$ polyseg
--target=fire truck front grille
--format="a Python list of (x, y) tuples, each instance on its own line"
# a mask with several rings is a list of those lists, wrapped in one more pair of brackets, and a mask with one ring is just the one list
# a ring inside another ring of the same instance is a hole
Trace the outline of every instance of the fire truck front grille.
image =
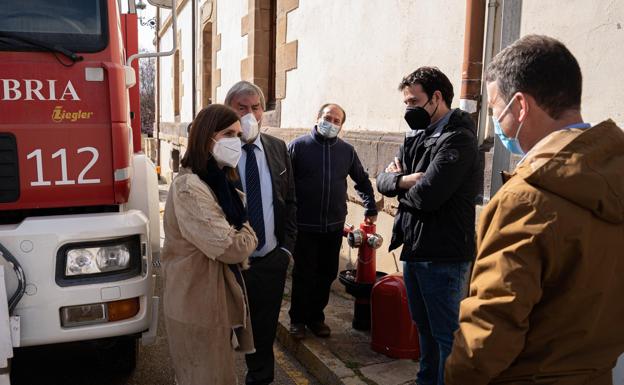
[(0, 203), (15, 202), (19, 197), (20, 192), (19, 187), (19, 176), (18, 159), (16, 139), (12, 134), (6, 133), (0, 133)]

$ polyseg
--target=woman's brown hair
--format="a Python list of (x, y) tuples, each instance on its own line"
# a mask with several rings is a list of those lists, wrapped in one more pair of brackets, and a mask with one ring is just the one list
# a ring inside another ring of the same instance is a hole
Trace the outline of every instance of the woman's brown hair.
[[(209, 149), (212, 138), (219, 132), (227, 128), (239, 120), (237, 113), (230, 107), (220, 104), (212, 104), (200, 111), (192, 122), (189, 134), (187, 150), (181, 161), (181, 166), (189, 168), (195, 172), (205, 168), (209, 159), (213, 156)], [(230, 169), (225, 171), (230, 179), (236, 179), (237, 174), (235, 169)]]

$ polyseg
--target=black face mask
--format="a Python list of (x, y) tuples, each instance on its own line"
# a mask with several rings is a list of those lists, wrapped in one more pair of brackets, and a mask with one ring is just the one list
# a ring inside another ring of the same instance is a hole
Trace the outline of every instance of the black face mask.
[[(437, 106), (432, 115), (430, 115), (421, 105), (416, 107), (407, 107), (404, 117), (409, 126), (413, 130), (424, 130), (428, 128), (431, 123), (431, 117), (437, 110)], [(425, 105), (429, 103), (429, 99)]]
[(404, 117), (407, 123), (412, 130), (424, 130), (429, 126), (431, 122), (431, 118), (428, 112), (422, 107), (418, 106), (419, 107), (407, 107)]

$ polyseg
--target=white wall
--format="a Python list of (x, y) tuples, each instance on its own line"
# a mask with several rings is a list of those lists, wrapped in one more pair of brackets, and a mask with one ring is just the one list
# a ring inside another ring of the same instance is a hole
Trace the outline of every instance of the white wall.
[(582, 113), (586, 121), (599, 122), (609, 117), (621, 125), (624, 124), (623, 96), (624, 74), (622, 70), (622, 55), (620, 50), (624, 45), (624, 2), (608, 0), (568, 0), (564, 1), (523, 1), (521, 32), (523, 35), (533, 33), (549, 35), (562, 41), (570, 50), (579, 62), (584, 77), (583, 86)]
[(180, 110), (180, 122), (190, 122), (193, 118), (192, 110), (193, 106), (192, 101), (193, 83), (192, 70), (193, 62), (192, 57), (193, 53), (192, 38), (192, 6), (191, 1), (187, 3), (178, 15), (178, 29), (181, 30), (180, 48), (180, 58), (184, 64), (181, 67), (182, 71), (180, 75), (180, 81), (183, 85), (184, 91), (181, 99)]
[(347, 113), (346, 129), (358, 129), (392, 131), (408, 130), (403, 118), (404, 108), (401, 93), (396, 89), (403, 76), (424, 65), (437, 65), (450, 79), (455, 89), (454, 107), (458, 105), (461, 76), (465, 11), (465, 2), (460, 0), (439, 1), (411, 0), (367, 0), (363, 1), (300, 1), (298, 9), (289, 13), (287, 41), (298, 40), (298, 68), (287, 73), (287, 87), (286, 98), (282, 103), (282, 127), (309, 127), (315, 122), (318, 107), (328, 101), (336, 102), (344, 107)]
[[(160, 101), (159, 108), (160, 122), (174, 122), (173, 101), (173, 78), (172, 76), (173, 56), (169, 56), (161, 57), (160, 59), (159, 88), (159, 94), (158, 96)], [(171, 49), (172, 35), (172, 30), (170, 27), (160, 40), (161, 44), (160, 50), (162, 53)]]
[(171, 13), (171, 10), (170, 10), (163, 8), (158, 8), (159, 12), (160, 21), (159, 22), (159, 28), (162, 29), (167, 19)]
[(222, 103), (230, 87), (235, 83), (241, 80), (241, 60), (247, 56), (248, 45), (247, 44), (247, 36), (241, 38), (241, 18), (248, 13), (248, 0), (221, 0), (217, 6), (217, 34), (221, 34), (221, 50), (217, 52), (217, 68), (221, 68), (221, 86), (217, 88), (216, 102)]
[[(181, 67), (180, 81), (184, 88), (184, 92), (181, 99), (180, 108), (180, 122), (190, 122), (192, 118), (192, 6), (189, 1), (180, 11), (177, 18), (178, 30), (182, 34), (178, 38), (180, 41), (179, 49), (182, 66)], [(174, 88), (172, 71), (173, 61), (173, 55), (160, 58), (160, 92), (159, 96), (160, 102), (160, 112), (161, 122), (174, 122), (173, 99)], [(160, 40), (160, 52), (169, 51), (172, 47), (172, 28), (169, 27)]]
[[(352, 0), (348, 1), (301, 1), (298, 8), (288, 14), (287, 41), (298, 40), (298, 67), (287, 73), (287, 92), (282, 104), (282, 127), (310, 127), (315, 120), (318, 107), (328, 101), (337, 102), (345, 108), (348, 116), (345, 128), (388, 131), (408, 130), (402, 118), (404, 110), (401, 94), (395, 89), (402, 76), (423, 65), (437, 65), (448, 75), (455, 88), (454, 106), (458, 106), (461, 78), (465, 16), (465, 2), (458, 0), (439, 2), (420, 0)], [(596, 122), (610, 117), (624, 125), (624, 111), (621, 107), (621, 86), (624, 82), (624, 71), (619, 71), (619, 47), (624, 46), (624, 3), (607, 0), (568, 0), (548, 2), (523, 1), (521, 34), (538, 33), (547, 34), (562, 40), (579, 60), (584, 76), (583, 112), (586, 120)], [(222, 0), (216, 8), (217, 28), (221, 36), (221, 49), (217, 54), (217, 67), (221, 69), (221, 85), (217, 90), (216, 102), (222, 102), (228, 89), (239, 80), (241, 59), (247, 55), (247, 37), (240, 37), (241, 17), (248, 13), (248, 0)], [(182, 30), (182, 57), (185, 65), (182, 77), (185, 87), (181, 108), (183, 122), (190, 120), (192, 111), (191, 6), (189, 1), (179, 15), (179, 25)], [(163, 121), (172, 121), (170, 57), (161, 60), (161, 110)], [(170, 29), (161, 40), (161, 51), (170, 49)], [(161, 24), (169, 12), (161, 10)]]

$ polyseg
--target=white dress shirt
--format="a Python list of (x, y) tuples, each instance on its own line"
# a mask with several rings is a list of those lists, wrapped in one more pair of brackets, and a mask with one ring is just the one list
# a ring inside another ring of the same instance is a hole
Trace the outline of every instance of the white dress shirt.
[[(270, 252), (278, 246), (278, 242), (275, 233), (274, 211), (273, 202), (272, 180), (265, 152), (259, 134), (254, 142), (255, 148), (254, 148), (261, 186), (262, 203), (265, 232), (265, 245), (259, 250), (255, 250), (251, 257), (261, 257)], [(241, 183), (245, 193), (247, 192), (246, 179), (246, 166), (247, 152), (243, 149), (238, 165), (239, 174), (241, 179)]]

